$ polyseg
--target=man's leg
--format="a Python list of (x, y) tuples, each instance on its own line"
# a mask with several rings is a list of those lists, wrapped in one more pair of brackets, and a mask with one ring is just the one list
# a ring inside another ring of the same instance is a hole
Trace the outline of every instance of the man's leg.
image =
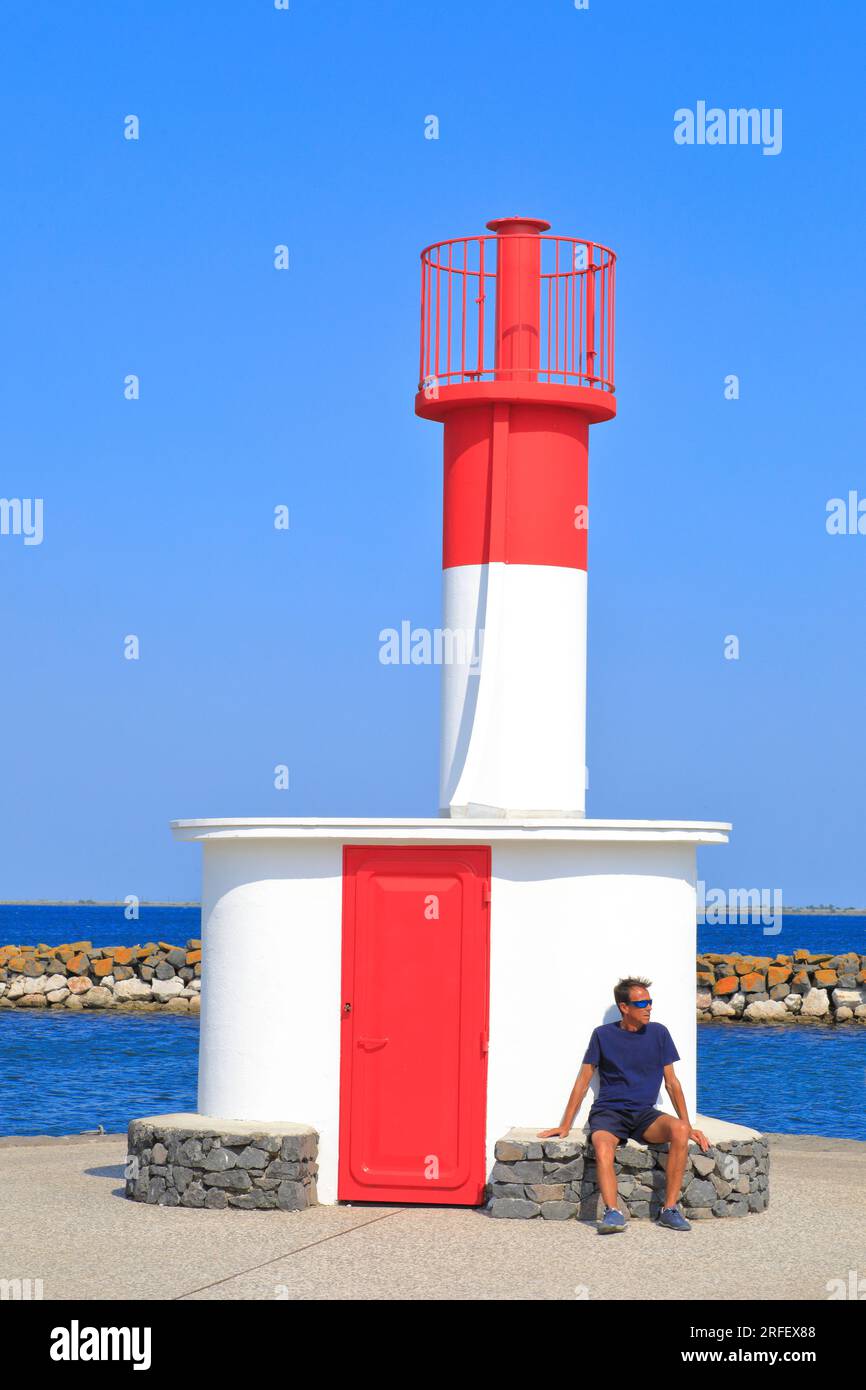
[(666, 1189), (665, 1206), (672, 1207), (676, 1205), (680, 1195), (687, 1157), (690, 1126), (687, 1121), (668, 1115), (660, 1115), (643, 1131), (639, 1143), (670, 1143), (666, 1171)]
[(618, 1142), (618, 1136), (608, 1131), (598, 1129), (592, 1132), (591, 1136), (596, 1158), (598, 1184), (606, 1208), (618, 1208), (618, 1192), (614, 1167), (614, 1155)]

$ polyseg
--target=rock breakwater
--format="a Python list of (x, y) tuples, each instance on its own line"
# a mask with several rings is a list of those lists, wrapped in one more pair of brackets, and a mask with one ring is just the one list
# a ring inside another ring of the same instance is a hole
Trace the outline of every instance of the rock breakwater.
[(801, 949), (787, 955), (765, 956), (742, 956), (734, 954), (703, 953), (697, 956), (696, 996), (697, 1016), (700, 1022), (723, 1022), (737, 1020), (758, 1023), (845, 1023), (866, 1024), (866, 957), (853, 951), (839, 954), (814, 953)]
[(61, 1009), (70, 1011), (117, 1010), (186, 1014), (199, 1013), (202, 964), (201, 940), (189, 939), (184, 947), (163, 941), (131, 946), (94, 948), (92, 941), (78, 941), (55, 946), (0, 946), (0, 1008)]

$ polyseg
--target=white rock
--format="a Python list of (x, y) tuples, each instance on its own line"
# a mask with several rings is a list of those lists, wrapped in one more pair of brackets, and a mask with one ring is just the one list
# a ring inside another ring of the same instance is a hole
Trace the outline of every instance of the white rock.
[(745, 1006), (745, 994), (742, 992), (737, 992), (728, 999), (737, 1014), (742, 1013)]
[(201, 977), (196, 977), (188, 982), (188, 988), (199, 993), (201, 989)]
[(62, 1003), (70, 994), (69, 988), (64, 986), (50, 991), (46, 991), (46, 996), (49, 1003)]
[(743, 1016), (748, 1019), (755, 1021), (764, 1021), (787, 1018), (789, 1012), (782, 1000), (768, 1000), (764, 1001), (755, 1001), (747, 1006)]
[(39, 977), (24, 977), (23, 982), (23, 993), (28, 994), (45, 992), (45, 977), (41, 976)]
[(67, 977), (60, 974), (55, 974), (50, 976), (46, 976), (44, 987), (46, 994), (61, 989), (68, 989)]
[(6, 993), (7, 986), (6, 982), (0, 980), (0, 998)]
[(7, 996), (11, 1001), (23, 996), (25, 992), (24, 985), (20, 976), (9, 986)]
[(846, 1006), (841, 1006), (836, 1011), (835, 1017), (837, 1022), (846, 1022), (853, 1018), (853, 1010)]
[(721, 998), (712, 1000), (711, 1009), (712, 1014), (717, 1017), (726, 1016), (724, 1017), (736, 1016), (736, 1011), (731, 1004)]
[(696, 1008), (701, 1011), (705, 1011), (710, 1009), (712, 1000), (712, 996), (709, 991), (699, 991), (696, 995)]
[(112, 1003), (113, 997), (111, 991), (100, 986), (94, 986), (90, 991), (86, 991), (83, 995), (79, 996), (84, 1007), (91, 1008), (106, 1007)]
[(828, 1013), (830, 1008), (827, 990), (812, 987), (804, 999), (801, 1011), (802, 1016), (822, 1017)]
[(866, 1017), (866, 1004), (856, 1007), (854, 1011), (855, 1016), (860, 1017)]
[(152, 999), (152, 991), (150, 985), (140, 979), (131, 977), (117, 982), (114, 988), (115, 998), (141, 1000)]
[(786, 996), (783, 1002), (790, 1012), (797, 1014), (802, 1010), (802, 995), (793, 993)]
[(184, 982), (176, 976), (167, 980), (161, 980), (154, 978), (152, 982), (152, 993), (154, 998), (158, 1000), (164, 1000), (182, 995), (184, 988)]
[(110, 973), (102, 978), (99, 982), (103, 987), (114, 989), (116, 986), (114, 974)]
[(832, 1000), (836, 1009), (843, 1006), (853, 1009), (866, 1002), (866, 994), (863, 990), (836, 987), (832, 991)]

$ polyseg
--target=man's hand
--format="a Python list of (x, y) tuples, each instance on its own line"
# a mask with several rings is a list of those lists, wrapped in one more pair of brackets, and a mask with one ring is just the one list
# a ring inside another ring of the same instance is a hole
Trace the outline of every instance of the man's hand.
[(701, 1131), (697, 1129), (692, 1129), (688, 1137), (697, 1141), (704, 1152), (710, 1147), (709, 1142), (705, 1134)]
[(538, 1132), (537, 1137), (541, 1138), (556, 1137), (566, 1137), (570, 1133), (569, 1129), (561, 1126), (544, 1131)]

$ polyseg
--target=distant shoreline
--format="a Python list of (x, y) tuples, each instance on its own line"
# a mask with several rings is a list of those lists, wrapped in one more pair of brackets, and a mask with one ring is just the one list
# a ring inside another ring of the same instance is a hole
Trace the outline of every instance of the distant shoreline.
[[(0, 900), (0, 907), (13, 906), (87, 907), (96, 906), (128, 907), (127, 900), (110, 901), (106, 900)], [(201, 908), (200, 901), (183, 901), (139, 900), (138, 907), (166, 907)]]
[[(128, 907), (126, 900), (0, 900), (0, 907), (13, 906), (86, 907)], [(784, 915), (806, 915), (820, 917), (866, 916), (866, 907), (837, 907), (827, 906), (815, 907), (811, 906), (793, 907), (783, 906), (780, 911)], [(201, 908), (201, 903), (196, 901), (140, 900), (138, 905), (142, 907), (179, 908)], [(701, 923), (701, 925), (722, 925), (726, 922), (738, 922), (744, 917), (748, 922), (754, 916), (759, 916), (759, 908), (754, 913), (747, 911), (736, 914), (726, 914), (720, 923)]]

